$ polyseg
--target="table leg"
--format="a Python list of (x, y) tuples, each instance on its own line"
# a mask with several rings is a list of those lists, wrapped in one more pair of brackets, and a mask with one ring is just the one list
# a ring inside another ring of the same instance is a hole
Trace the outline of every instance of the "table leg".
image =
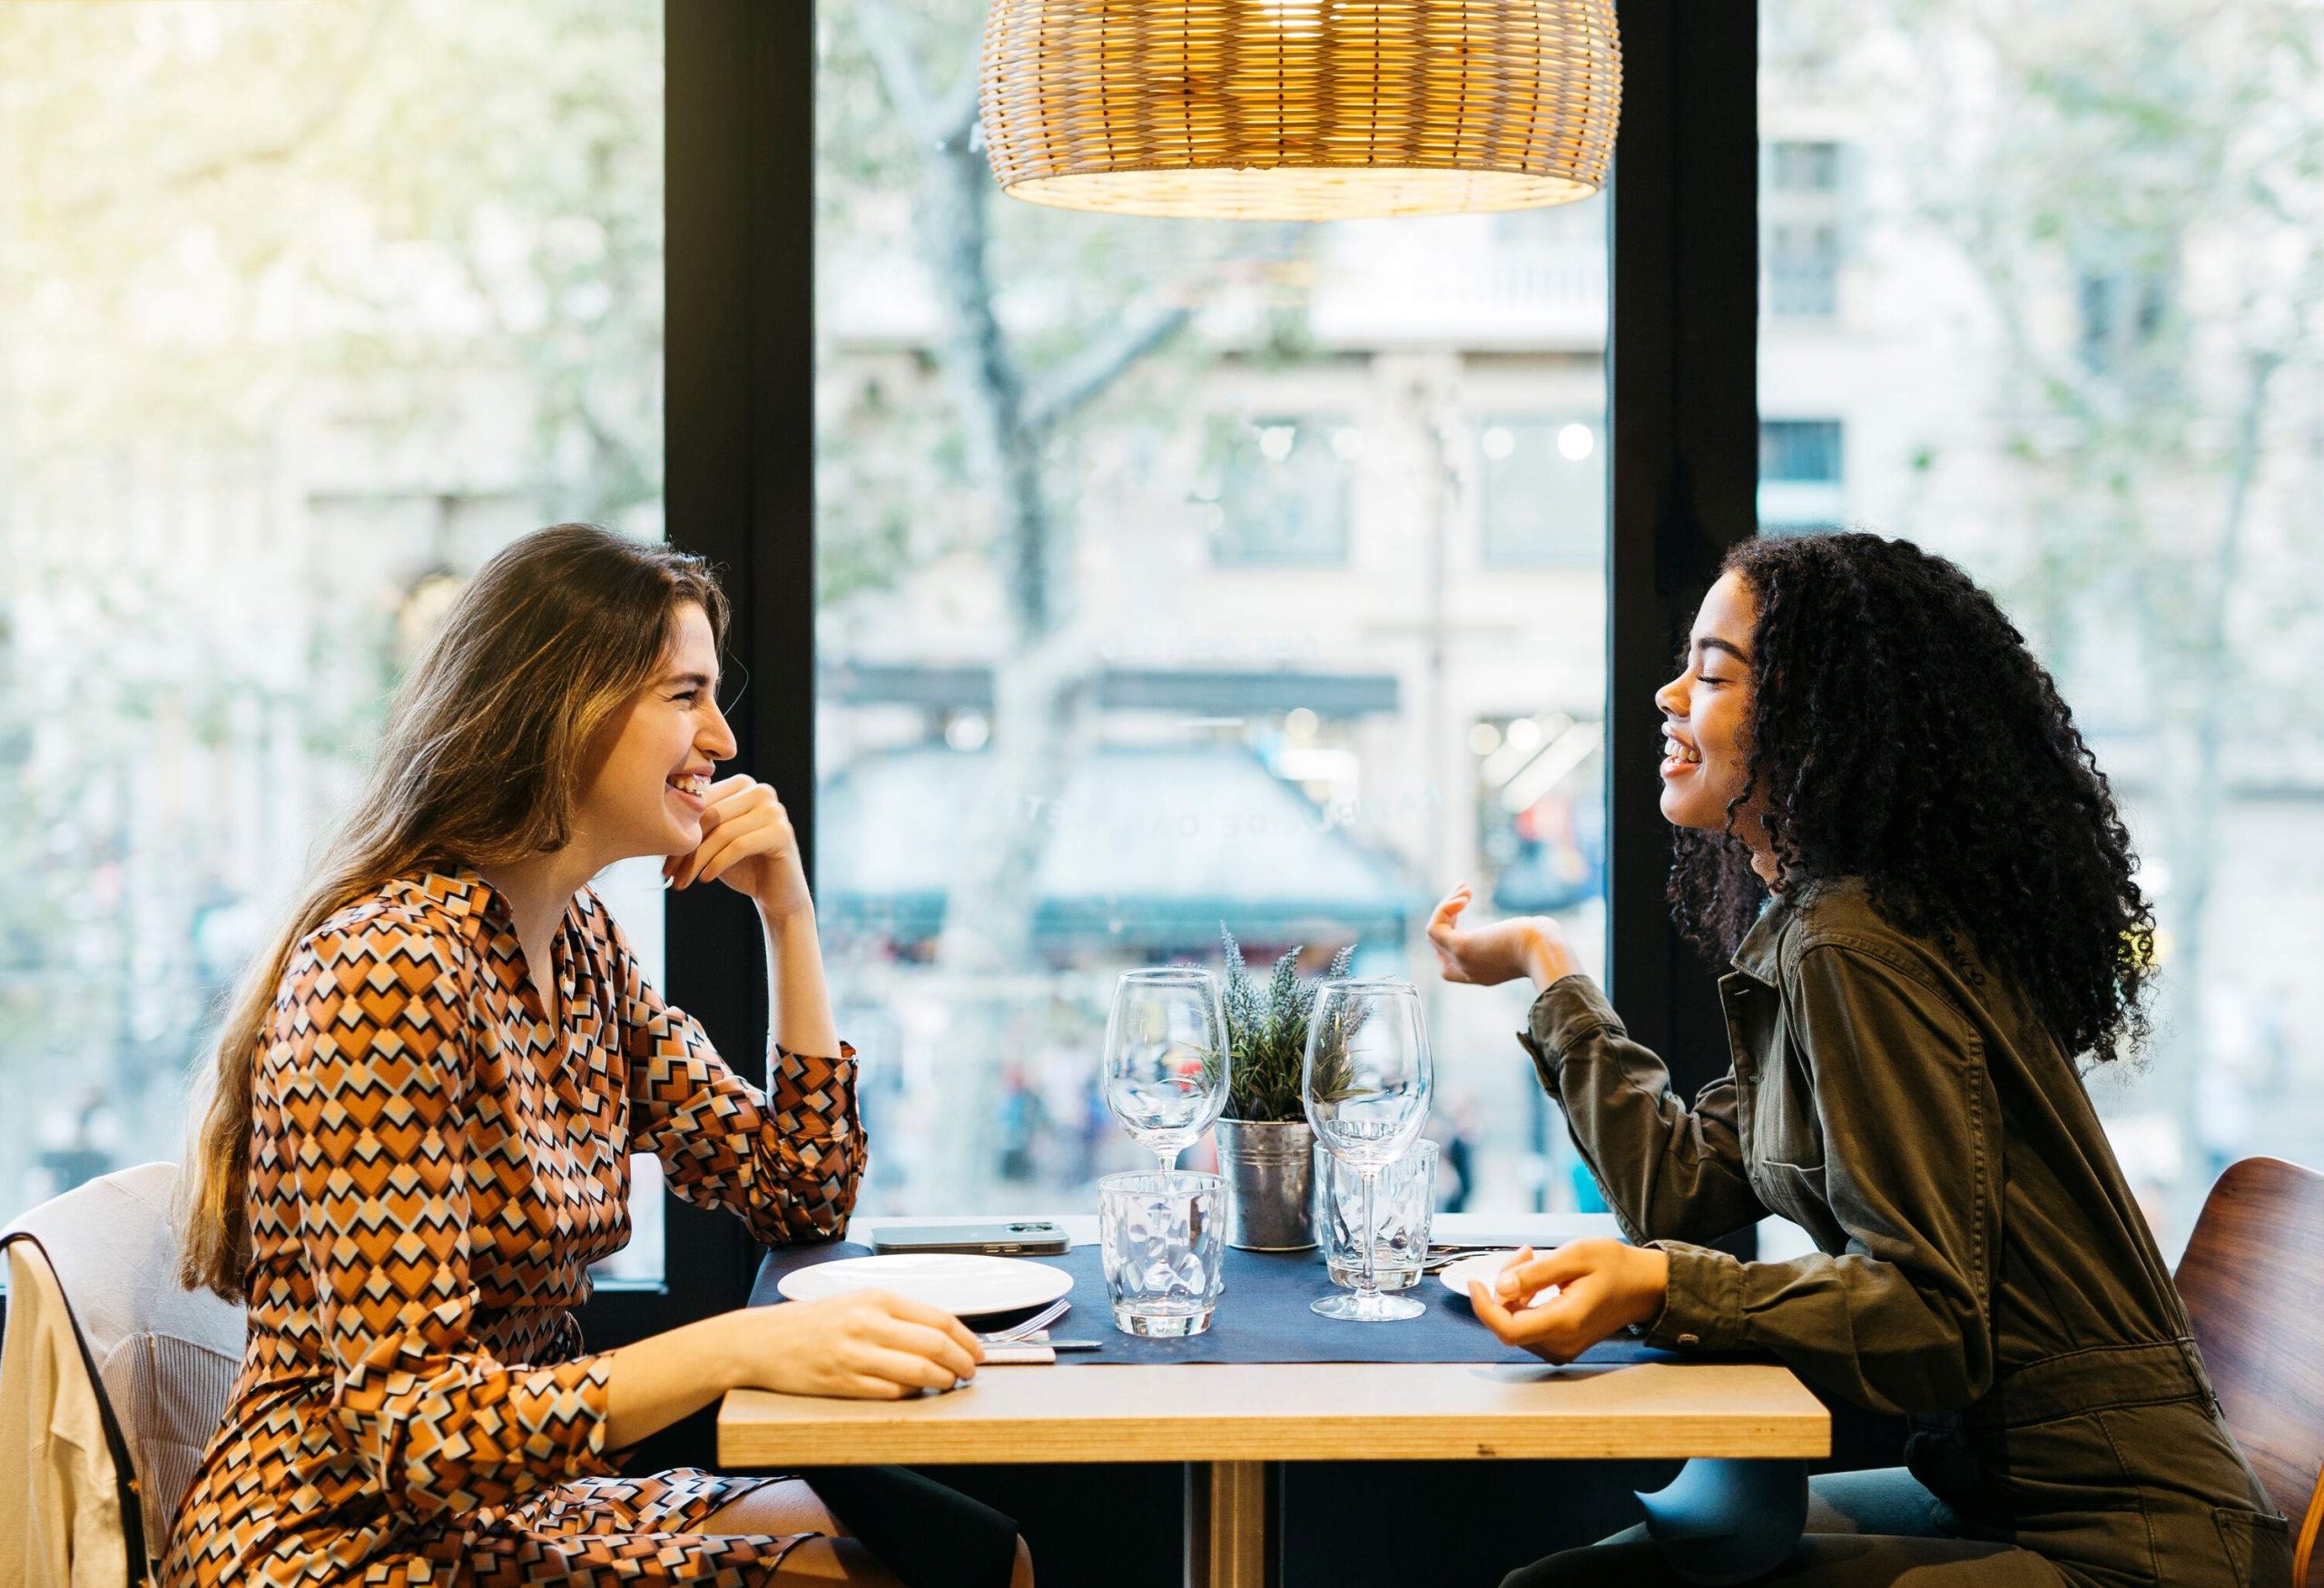
[(1187, 1464), (1185, 1579), (1186, 1588), (1267, 1588), (1266, 1499), (1272, 1463), (1223, 1462)]

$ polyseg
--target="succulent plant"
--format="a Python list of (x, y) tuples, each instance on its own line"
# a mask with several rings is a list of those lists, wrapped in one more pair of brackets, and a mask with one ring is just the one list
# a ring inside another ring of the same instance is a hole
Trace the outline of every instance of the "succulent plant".
[[(1310, 1023), (1322, 981), (1300, 978), (1296, 966), (1299, 946), (1277, 958), (1263, 983), (1251, 975), (1237, 941), (1222, 922), (1220, 932), (1226, 972), (1223, 996), (1230, 1064), (1226, 1118), (1251, 1122), (1295, 1122), (1303, 1120), (1302, 1074)], [(1323, 1036), (1318, 1057), (1324, 1070), (1327, 1095), (1337, 1096), (1342, 1090), (1347, 1033), (1335, 1023)], [(1323, 980), (1345, 976), (1355, 949), (1352, 943), (1334, 954)]]

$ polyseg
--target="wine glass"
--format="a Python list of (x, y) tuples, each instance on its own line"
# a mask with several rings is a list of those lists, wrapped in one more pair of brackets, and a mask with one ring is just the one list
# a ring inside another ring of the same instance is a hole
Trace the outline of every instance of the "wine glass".
[(1336, 1160), (1357, 1172), (1363, 1183), (1363, 1266), (1357, 1290), (1316, 1300), (1311, 1309), (1325, 1317), (1358, 1321), (1388, 1321), (1420, 1316), (1425, 1307), (1413, 1297), (1382, 1294), (1375, 1273), (1374, 1182), (1382, 1168), (1400, 1158), (1417, 1138), (1427, 1119), (1433, 1088), (1433, 1068), (1417, 989), (1405, 981), (1392, 979), (1328, 981), (1320, 991), (1311, 1018), (1303, 1070), (1303, 1100), (1311, 1128)]
[(1155, 1153), (1166, 1176), (1173, 1169), (1177, 1156), (1217, 1119), (1227, 1094), (1226, 1025), (1218, 982), (1210, 971), (1175, 967), (1125, 972), (1118, 981), (1109, 1019), (1105, 1049), (1104, 1090), (1108, 1108), (1139, 1142)]

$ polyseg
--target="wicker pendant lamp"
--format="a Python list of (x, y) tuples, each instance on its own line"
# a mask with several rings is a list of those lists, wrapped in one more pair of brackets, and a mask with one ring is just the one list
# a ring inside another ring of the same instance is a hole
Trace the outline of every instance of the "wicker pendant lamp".
[(1620, 54), (1612, 0), (991, 0), (981, 59), (982, 117), (990, 165), (1006, 192), (1046, 206), (1169, 216), (1305, 220), (1523, 208), (1567, 202), (1600, 191), (1613, 143), (1620, 98)]

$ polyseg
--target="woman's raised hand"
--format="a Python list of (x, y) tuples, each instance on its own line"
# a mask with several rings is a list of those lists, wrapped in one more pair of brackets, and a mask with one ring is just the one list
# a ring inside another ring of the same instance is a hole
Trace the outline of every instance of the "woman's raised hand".
[(787, 1394), (900, 1400), (924, 1388), (948, 1390), (973, 1376), (984, 1354), (975, 1336), (953, 1316), (929, 1305), (881, 1291), (862, 1290), (818, 1300), (746, 1308), (729, 1315), (734, 1385)]
[(663, 872), (673, 888), (683, 889), (697, 882), (720, 880), (753, 899), (764, 911), (779, 917), (797, 913), (811, 902), (796, 836), (787, 812), (773, 788), (743, 774), (711, 784), (702, 822), (702, 840), (692, 853), (665, 860)]
[(1542, 987), (1581, 968), (1558, 922), (1545, 916), (1515, 917), (1474, 929), (1461, 929), (1458, 921), (1473, 898), (1470, 884), (1462, 883), (1447, 895), (1432, 914), (1426, 932), (1439, 957), (1441, 972), (1445, 981), (1491, 986), (1528, 975)]
[[(1469, 1297), (1479, 1318), (1504, 1343), (1518, 1346), (1553, 1363), (1570, 1362), (1591, 1346), (1631, 1324), (1649, 1321), (1660, 1312), (1667, 1297), (1669, 1258), (1661, 1250), (1600, 1238), (1572, 1241), (1544, 1255), (1521, 1248), (1490, 1287), (1482, 1281), (1472, 1282)], [(1528, 1304), (1551, 1285), (1559, 1287), (1558, 1294), (1536, 1306)]]

